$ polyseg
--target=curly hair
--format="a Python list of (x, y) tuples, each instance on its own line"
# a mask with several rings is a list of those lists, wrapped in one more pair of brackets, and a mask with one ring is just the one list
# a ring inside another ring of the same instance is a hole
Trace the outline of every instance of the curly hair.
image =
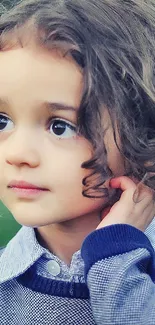
[(36, 40), (40, 45), (50, 49), (55, 48), (61, 49), (64, 55), (71, 55), (83, 72), (84, 84), (83, 94), (78, 115), (78, 122), (79, 132), (92, 143), (94, 150), (92, 159), (83, 163), (82, 167), (91, 170), (90, 175), (83, 180), (83, 195), (89, 197), (100, 197), (107, 196), (108, 192), (104, 186), (105, 181), (114, 175), (108, 165), (106, 147), (104, 141), (106, 130), (104, 126), (104, 111), (108, 111), (111, 121), (115, 142), (124, 160), (125, 175), (131, 175), (155, 190), (155, 79), (155, 0), (26, 0), (20, 2), (10, 10), (2, 13), (0, 20), (0, 51), (5, 50), (18, 41), (23, 46), (23, 36), (25, 32), (34, 33)]

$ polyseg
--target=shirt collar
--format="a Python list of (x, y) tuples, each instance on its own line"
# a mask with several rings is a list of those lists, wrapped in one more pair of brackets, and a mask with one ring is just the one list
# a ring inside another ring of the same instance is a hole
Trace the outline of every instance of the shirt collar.
[(0, 259), (0, 283), (2, 283), (12, 279), (18, 276), (23, 273), (41, 257), (45, 252), (44, 248), (39, 244), (36, 238), (34, 229), (30, 227), (23, 226), (18, 232), (14, 238), (9, 242), (4, 251)]
[[(12, 238), (5, 248), (0, 258), (0, 284), (17, 277), (22, 274), (28, 269), (36, 262), (40, 259), (39, 258), (45, 254), (48, 258), (57, 259), (59, 262), (59, 264), (63, 263), (59, 258), (55, 256), (47, 249), (41, 246), (37, 240), (34, 228), (30, 227), (23, 226), (18, 232), (13, 239)], [(73, 254), (71, 262), (70, 268), (76, 270), (76, 274), (82, 270), (78, 267), (80, 262), (83, 268), (83, 261), (81, 257), (81, 251), (79, 250)]]
[[(14, 238), (9, 242), (0, 258), (0, 284), (17, 277), (18, 276), (26, 271), (30, 267), (43, 255), (48, 253), (49, 256), (53, 254), (39, 244), (36, 238), (35, 232), (34, 228), (30, 227), (23, 226), (18, 232)], [(153, 247), (155, 248), (155, 217), (148, 227), (145, 232), (146, 235), (149, 239)], [(81, 256), (79, 251), (74, 253), (72, 259), (72, 265), (76, 259)]]

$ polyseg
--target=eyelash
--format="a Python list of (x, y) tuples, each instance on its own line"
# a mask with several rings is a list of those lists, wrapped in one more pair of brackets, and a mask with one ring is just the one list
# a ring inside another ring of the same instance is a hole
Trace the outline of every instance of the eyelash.
[[(77, 134), (77, 127), (72, 123), (67, 121), (67, 120), (61, 118), (55, 117), (53, 117), (49, 119), (47, 124), (48, 126), (48, 130), (50, 127), (50, 125), (51, 127), (53, 123), (53, 126), (55, 122), (59, 123), (57, 124), (60, 128), (61, 129), (60, 125), (62, 126), (63, 124), (63, 126), (62, 130), (63, 128), (67, 128), (71, 131), (69, 132), (73, 132), (74, 134), (73, 136), (69, 136), (71, 137), (75, 137)], [(62, 138), (61, 135), (58, 135), (59, 140), (60, 139)], [(65, 138), (69, 138), (69, 137), (65, 137)]]
[[(53, 127), (51, 134), (52, 136), (52, 132), (55, 134), (53, 135), (59, 139), (66, 138), (71, 138), (76, 136), (77, 132), (77, 127), (72, 123), (67, 121), (67, 120), (57, 117), (51, 117), (53, 118), (49, 118), (47, 124), (47, 130), (51, 130), (50, 129), (52, 125)], [(13, 123), (12, 120), (3, 113), (0, 113), (0, 121), (4, 120), (3, 121), (2, 124), (7, 122), (10, 121)], [(69, 136), (65, 136), (61, 134), (60, 135), (61, 131), (66, 132), (67, 128), (69, 132)], [(58, 131), (59, 134), (54, 133), (54, 131)], [(0, 130), (0, 132), (5, 132), (5, 130)], [(72, 131), (73, 133), (75, 135), (72, 135)], [(55, 124), (55, 129), (54, 126), (54, 122)]]

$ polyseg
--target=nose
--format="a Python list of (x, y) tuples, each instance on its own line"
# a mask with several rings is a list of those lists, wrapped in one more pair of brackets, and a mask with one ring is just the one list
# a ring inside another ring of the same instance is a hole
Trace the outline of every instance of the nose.
[(14, 134), (10, 135), (8, 139), (7, 138), (6, 153), (6, 160), (7, 164), (14, 165), (19, 167), (22, 166), (27, 165), (32, 168), (33, 168), (37, 167), (40, 163), (39, 147), (38, 142), (36, 138), (32, 133), (34, 133), (29, 131), (31, 130), (23, 131), (25, 132), (19, 130), (19, 131), (14, 132)]

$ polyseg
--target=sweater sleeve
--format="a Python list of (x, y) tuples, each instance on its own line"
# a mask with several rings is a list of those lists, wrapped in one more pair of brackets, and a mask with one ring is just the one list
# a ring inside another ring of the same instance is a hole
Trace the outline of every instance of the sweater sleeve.
[(155, 325), (155, 252), (147, 236), (139, 230), (131, 226), (123, 224), (117, 224), (97, 230), (90, 234), (84, 241), (81, 252), (85, 265), (85, 277), (90, 293), (90, 300), (95, 321), (97, 325)]

